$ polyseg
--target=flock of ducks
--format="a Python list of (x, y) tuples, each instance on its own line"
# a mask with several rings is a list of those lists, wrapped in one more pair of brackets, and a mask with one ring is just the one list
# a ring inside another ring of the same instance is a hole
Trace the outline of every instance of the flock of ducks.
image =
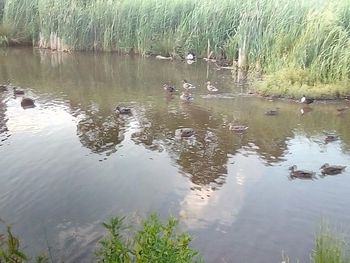
[[(0, 85), (0, 91), (7, 91), (10, 89), (14, 90), (13, 91), (13, 94), (15, 97), (20, 96), (24, 96), (25, 94), (26, 93), (22, 90), (17, 88), (17, 87), (9, 85), (5, 85), (4, 84)], [(33, 99), (26, 97), (22, 97), (21, 104), (22, 108), (26, 109), (29, 108), (33, 108), (35, 107), (35, 103)]]
[[(316, 172), (307, 170), (297, 170), (297, 166), (295, 165), (294, 165), (289, 168), (290, 172), (290, 178), (293, 179), (297, 178), (304, 179), (311, 179), (316, 178)], [(326, 163), (320, 167), (321, 172), (322, 176), (331, 175), (336, 175), (341, 173), (345, 170), (346, 166), (336, 165), (331, 165), (327, 163)]]

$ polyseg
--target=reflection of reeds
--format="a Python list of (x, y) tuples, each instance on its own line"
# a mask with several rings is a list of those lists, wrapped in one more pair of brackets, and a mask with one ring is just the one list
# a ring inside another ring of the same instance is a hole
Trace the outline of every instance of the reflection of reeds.
[(292, 68), (304, 70), (310, 75), (308, 81), (319, 80), (323, 81), (348, 79), (350, 64), (350, 2), (345, 0), (336, 0), (329, 3), (319, 0), (303, 1), (281, 0), (239, 0), (235, 1), (227, 0), (219, 1), (203, 0), (146, 0), (122, 1), (118, 0), (78, 1), (64, 0), (60, 1), (44, 0), (6, 0), (3, 21), (17, 30), (13, 33), (17, 38), (38, 40), (41, 46), (57, 49), (103, 50), (129, 51), (133, 50), (142, 54), (151, 53), (166, 55), (178, 54), (183, 55), (190, 50), (204, 57), (211, 53), (215, 57), (237, 60), (239, 68), (254, 68), (268, 72), (273, 72), (281, 68)]

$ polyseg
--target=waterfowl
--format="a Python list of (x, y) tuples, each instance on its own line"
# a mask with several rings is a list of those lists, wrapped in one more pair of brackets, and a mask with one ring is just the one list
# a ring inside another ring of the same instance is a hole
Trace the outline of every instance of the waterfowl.
[(13, 89), (14, 95), (24, 95), (24, 91), (22, 90), (18, 90), (15, 86)]
[(7, 91), (7, 85), (0, 85), (0, 92), (4, 92)]
[(181, 137), (190, 137), (194, 135), (195, 135), (195, 133), (194, 129), (190, 128), (182, 128), (181, 130), (180, 128), (180, 133)]
[(290, 172), (290, 177), (293, 178), (308, 178), (310, 179), (314, 177), (316, 173), (312, 171), (304, 170), (296, 170), (298, 166), (294, 165), (289, 168)]
[(190, 83), (185, 79), (183, 81), (183, 88), (186, 90), (195, 89), (196, 87)]
[(248, 128), (248, 126), (242, 125), (236, 125), (230, 124), (229, 126), (229, 130), (239, 133), (241, 133), (245, 132)]
[(35, 104), (33, 99), (29, 98), (23, 98), (21, 102), (21, 105), (24, 109), (31, 108), (35, 107)]
[(338, 108), (336, 109), (339, 114), (343, 113), (344, 112), (350, 108), (348, 106), (344, 106), (346, 107)]
[(116, 112), (120, 114), (131, 114), (132, 112), (131, 113), (131, 108), (121, 106), (117, 106), (116, 108)]
[(340, 138), (336, 135), (327, 135), (325, 139), (325, 143), (336, 141)]
[(186, 60), (195, 60), (195, 54), (191, 52), (189, 52), (186, 56)]
[(275, 109), (266, 111), (265, 114), (266, 115), (270, 116), (274, 116), (278, 115), (279, 111), (278, 113), (278, 108)]
[(314, 99), (309, 97), (306, 97), (304, 94), (300, 101), (302, 103), (306, 104), (310, 104), (314, 102)]
[(326, 163), (320, 167), (321, 173), (324, 175), (334, 175), (342, 173), (345, 170), (346, 166), (334, 165), (330, 165), (327, 163)]
[(163, 86), (163, 89), (168, 92), (170, 93), (174, 93), (176, 90), (175, 86), (174, 86), (170, 84), (166, 84), (166, 82)]
[(207, 81), (207, 90), (211, 92), (217, 92), (218, 90), (215, 86), (211, 85), (211, 82), (209, 81)]
[(186, 92), (182, 92), (181, 96), (180, 97), (181, 100), (188, 101), (192, 101), (193, 99), (192, 95), (190, 93)]

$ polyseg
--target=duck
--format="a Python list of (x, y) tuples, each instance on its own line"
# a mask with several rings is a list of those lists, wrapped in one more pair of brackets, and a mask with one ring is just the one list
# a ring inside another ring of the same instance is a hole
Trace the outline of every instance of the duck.
[(269, 110), (265, 112), (265, 115), (271, 116), (275, 116), (278, 115), (279, 111), (277, 110), (280, 108), (276, 108), (276, 109)]
[(176, 90), (175, 86), (170, 84), (165, 83), (164, 85), (163, 83), (163, 89), (168, 92), (170, 93), (174, 93)]
[(196, 87), (190, 83), (185, 79), (183, 81), (183, 88), (186, 90), (195, 89)]
[(330, 165), (327, 163), (326, 163), (320, 167), (320, 168), (322, 175), (334, 175), (342, 173), (345, 170), (346, 166), (336, 165)]
[(340, 138), (336, 135), (327, 135), (324, 140), (325, 140), (325, 143), (333, 142), (338, 140)]
[(183, 128), (179, 130), (181, 137), (187, 137), (187, 138), (192, 136), (196, 134), (195, 133), (194, 129), (190, 128)]
[(211, 92), (217, 92), (218, 90), (215, 86), (211, 85), (211, 82), (209, 81), (207, 81), (207, 90)]
[(295, 165), (294, 165), (289, 168), (290, 172), (290, 177), (293, 178), (299, 178), (310, 179), (314, 177), (316, 173), (312, 171), (304, 170), (297, 170), (297, 166)]
[(190, 52), (186, 55), (185, 59), (186, 57), (186, 60), (195, 60), (195, 54), (191, 52)]
[(14, 95), (24, 95), (24, 91), (22, 90), (18, 90), (17, 87), (14, 87), (13, 89)]
[(186, 92), (182, 92), (181, 96), (180, 97), (181, 100), (186, 101), (192, 101), (194, 99), (191, 94), (191, 93)]
[(307, 97), (304, 95), (303, 95), (300, 101), (302, 103), (306, 104), (310, 104), (314, 102), (314, 98)]
[(350, 108), (348, 106), (344, 106), (346, 107), (338, 108), (336, 109), (338, 113), (339, 114), (341, 114)]
[(131, 113), (131, 108), (121, 106), (117, 106), (116, 108), (116, 112), (120, 114), (131, 114), (132, 112)]
[(35, 107), (35, 104), (33, 99), (29, 98), (23, 98), (21, 102), (21, 104), (22, 108), (27, 109), (27, 108), (31, 108)]
[(229, 130), (239, 133), (242, 133), (246, 131), (249, 127), (244, 125), (233, 125), (231, 122), (229, 125)]

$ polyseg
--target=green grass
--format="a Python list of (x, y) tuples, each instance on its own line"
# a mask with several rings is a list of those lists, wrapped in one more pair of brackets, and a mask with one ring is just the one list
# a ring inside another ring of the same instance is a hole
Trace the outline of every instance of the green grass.
[(338, 234), (330, 230), (330, 228), (326, 225), (322, 225), (320, 230), (316, 237), (315, 246), (312, 256), (311, 263), (349, 263), (350, 259), (347, 254), (350, 251), (347, 251), (348, 247), (345, 247), (343, 238)]
[[(302, 71), (317, 84), (301, 83), (309, 87), (316, 87), (325, 90), (332, 89), (333, 94), (344, 90), (349, 94), (350, 62), (350, 0), (328, 0), (225, 0), (220, 1), (208, 0), (60, 0), (5, 0), (4, 7), (1, 13), (3, 23), (14, 29), (5, 36), (9, 40), (38, 42), (39, 37), (43, 46), (49, 47), (58, 42), (66, 49), (77, 50), (96, 50), (128, 52), (132, 49), (141, 54), (153, 54), (182, 56), (191, 50), (201, 57), (208, 55), (208, 46), (214, 57), (238, 61), (241, 67), (260, 71), (265, 75), (278, 77), (281, 69), (293, 70), (297, 73)], [(346, 83), (346, 87), (333, 91), (334, 85)], [(271, 93), (280, 91), (268, 83)], [(287, 86), (287, 93), (293, 97), (296, 93), (294, 87), (290, 93)], [(265, 94), (270, 90), (263, 88)], [(245, 57), (246, 63), (240, 63)]]

